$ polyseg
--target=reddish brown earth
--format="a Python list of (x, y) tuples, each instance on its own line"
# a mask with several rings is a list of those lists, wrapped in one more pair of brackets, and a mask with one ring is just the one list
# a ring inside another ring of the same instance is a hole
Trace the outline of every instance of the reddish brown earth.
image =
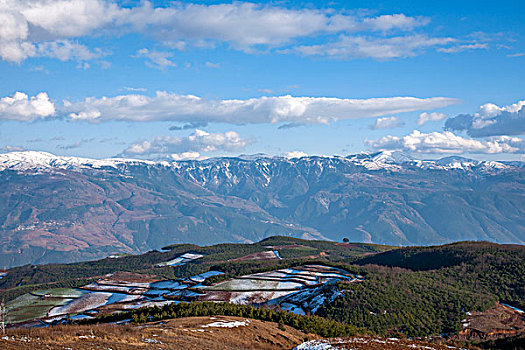
[(97, 282), (100, 284), (112, 284), (116, 282), (121, 284), (124, 283), (153, 283), (161, 280), (157, 276), (148, 274), (142, 274), (124, 271), (118, 271), (110, 275), (104, 276), (105, 277)]
[(259, 252), (235, 259), (231, 260), (233, 261), (254, 260), (278, 260), (278, 258), (273, 251), (262, 251), (264, 252)]
[(459, 339), (478, 340), (485, 340), (522, 334), (525, 332), (525, 315), (501, 304), (497, 304), (493, 307), (484, 312), (472, 312), (466, 319), (467, 326), (461, 331), (458, 337)]

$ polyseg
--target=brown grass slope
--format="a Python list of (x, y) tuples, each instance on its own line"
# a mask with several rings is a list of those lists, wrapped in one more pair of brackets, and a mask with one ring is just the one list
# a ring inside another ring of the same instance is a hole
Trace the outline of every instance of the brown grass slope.
[[(239, 349), (290, 349), (307, 340), (315, 339), (316, 335), (306, 334), (293, 328), (274, 323), (228, 316), (217, 316), (215, 317), (193, 317), (136, 325), (119, 325), (111, 324), (58, 326), (46, 328), (21, 329), (9, 330), (6, 337), (0, 339), (0, 349), (10, 350), (29, 349), (33, 350), (44, 349), (106, 349), (110, 348), (114, 350), (143, 349), (216, 349), (220, 350)], [(247, 325), (232, 328), (222, 327), (202, 327), (220, 321), (226, 322), (239, 321)]]

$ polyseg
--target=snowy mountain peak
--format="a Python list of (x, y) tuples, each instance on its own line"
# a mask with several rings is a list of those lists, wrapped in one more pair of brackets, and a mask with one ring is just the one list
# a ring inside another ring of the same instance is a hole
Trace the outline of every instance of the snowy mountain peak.
[(373, 161), (376, 162), (395, 164), (401, 164), (414, 161), (414, 158), (413, 158), (406, 154), (402, 152), (398, 151), (382, 151), (380, 152), (372, 155)]
[(110, 167), (114, 168), (119, 164), (129, 163), (134, 164), (156, 164), (156, 162), (133, 159), (112, 158), (99, 160), (86, 158), (77, 157), (57, 156), (50, 153), (37, 151), (22, 151), (20, 152), (13, 152), (0, 154), (0, 171), (8, 169), (20, 171), (25, 170), (67, 169), (90, 168), (99, 168)]

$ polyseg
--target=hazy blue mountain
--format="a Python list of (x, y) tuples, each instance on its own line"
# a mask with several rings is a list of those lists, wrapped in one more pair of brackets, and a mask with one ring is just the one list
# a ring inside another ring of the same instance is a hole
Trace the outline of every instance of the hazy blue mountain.
[(158, 162), (121, 159), (95, 160), (71, 157), (58, 157), (44, 152), (13, 152), (0, 155), (0, 264), (9, 266), (33, 263), (74, 261), (98, 258), (119, 252), (138, 253), (180, 242), (207, 244), (222, 242), (253, 242), (272, 235), (290, 235), (295, 237), (358, 241), (397, 245), (422, 245), (439, 244), (460, 240), (485, 240), (503, 243), (525, 243), (525, 170), (522, 162), (477, 161), (458, 157), (449, 157), (434, 161), (417, 160), (398, 152), (353, 155), (346, 157), (307, 157), (297, 158), (269, 157), (262, 155), (210, 159), (204, 161)]

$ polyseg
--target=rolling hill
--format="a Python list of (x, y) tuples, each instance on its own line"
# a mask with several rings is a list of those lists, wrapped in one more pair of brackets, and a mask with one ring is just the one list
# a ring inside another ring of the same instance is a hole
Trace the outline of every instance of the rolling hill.
[[(288, 327), (325, 338), (364, 336), (401, 338), (436, 339), (449, 345), (477, 344), (492, 349), (496, 343), (518, 343), (525, 334), (525, 288), (525, 247), (521, 245), (503, 245), (487, 242), (460, 242), (439, 246), (402, 248), (362, 243), (344, 243), (299, 239), (281, 236), (268, 238), (254, 244), (221, 244), (204, 247), (186, 244), (176, 244), (140, 255), (118, 256), (95, 261), (65, 264), (29, 265), (8, 269), (0, 280), (0, 294), (7, 302), (7, 321), (15, 339), (8, 338), (5, 343), (27, 336), (36, 337), (15, 328), (76, 323), (89, 324), (111, 339), (115, 323), (133, 325), (179, 319), (223, 316), (278, 323), (281, 330)], [(49, 334), (63, 334), (62, 343), (70, 341), (69, 334), (89, 328), (54, 328)]]

